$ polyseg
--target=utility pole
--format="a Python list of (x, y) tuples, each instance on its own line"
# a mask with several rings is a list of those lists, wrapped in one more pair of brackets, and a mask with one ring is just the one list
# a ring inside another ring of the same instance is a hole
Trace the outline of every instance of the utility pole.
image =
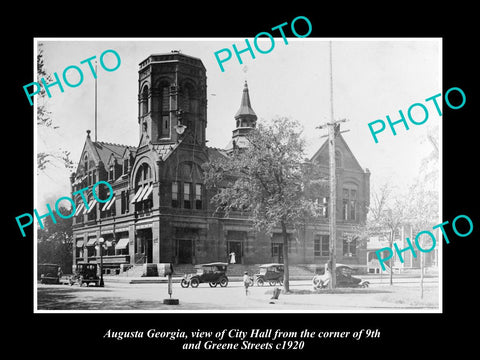
[(329, 231), (330, 235), (329, 242), (329, 259), (331, 275), (332, 277), (329, 283), (329, 289), (336, 289), (336, 206), (336, 196), (337, 192), (336, 179), (335, 141), (335, 137), (340, 133), (340, 122), (347, 122), (347, 119), (343, 119), (335, 121), (334, 118), (333, 93), (332, 57), (332, 44), (330, 40), (330, 93), (331, 115), (331, 121), (316, 127), (319, 129), (328, 128), (329, 156), (329, 183), (330, 191), (329, 214)]

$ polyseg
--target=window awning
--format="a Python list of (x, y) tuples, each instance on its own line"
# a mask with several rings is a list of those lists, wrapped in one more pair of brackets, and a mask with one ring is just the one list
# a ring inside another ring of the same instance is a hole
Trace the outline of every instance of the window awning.
[(115, 201), (116, 200), (115, 195), (114, 195), (112, 199), (108, 202), (108, 206), (107, 206), (106, 210), (109, 210), (111, 208)]
[(142, 192), (140, 194), (136, 202), (142, 201), (145, 194), (148, 190), (149, 186), (147, 185), (145, 185)]
[(153, 190), (153, 184), (150, 184), (148, 187), (148, 189), (144, 195), (142, 199), (143, 200), (149, 199), (148, 198), (151, 194)]
[(131, 202), (132, 204), (136, 202), (138, 197), (139, 197), (139, 195), (143, 192), (144, 188), (142, 187), (140, 187), (137, 191), (134, 197)]
[(87, 243), (86, 246), (95, 246), (96, 244), (97, 239), (95, 238), (90, 238)]
[(111, 200), (106, 203), (105, 204), (102, 209), (101, 211), (105, 211), (110, 209), (110, 208), (113, 204), (115, 201), (115, 195), (114, 195)]
[(122, 249), (126, 249), (129, 243), (129, 238), (121, 238), (117, 243), (115, 247), (115, 249), (121, 250)]
[(94, 200), (90, 200), (92, 201), (88, 204), (89, 208), (86, 212), (87, 214), (91, 212), (96, 204), (97, 202), (97, 200), (96, 199), (92, 199)]
[(82, 248), (84, 244), (84, 240), (78, 240), (76, 243), (76, 247), (78, 248)]
[(74, 215), (75, 216), (79, 215), (84, 207), (84, 205), (82, 202), (77, 208), (77, 209)]

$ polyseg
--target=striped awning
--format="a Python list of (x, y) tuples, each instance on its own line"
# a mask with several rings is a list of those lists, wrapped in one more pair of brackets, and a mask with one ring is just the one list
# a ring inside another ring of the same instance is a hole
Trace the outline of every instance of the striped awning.
[(97, 238), (90, 238), (87, 243), (86, 246), (95, 246), (97, 241)]
[(115, 247), (115, 249), (121, 250), (122, 249), (126, 249), (129, 243), (129, 238), (121, 238), (117, 243)]
[(92, 199), (88, 205), (89, 209), (84, 212), (87, 214), (91, 212), (95, 206), (97, 202), (96, 198), (95, 200), (94, 198), (93, 201)]
[(142, 200), (144, 200), (148, 199), (148, 198), (151, 194), (153, 190), (153, 184), (150, 184), (148, 187), (148, 189), (144, 195), (143, 196)]
[(142, 187), (140, 187), (137, 191), (134, 197), (131, 202), (132, 204), (136, 202), (141, 193), (143, 192), (144, 188)]
[(115, 195), (114, 195), (111, 200), (105, 203), (101, 211), (104, 211), (109, 210), (115, 201)]
[(80, 214), (84, 207), (84, 205), (82, 202), (77, 208), (75, 213), (74, 216), (76, 216)]

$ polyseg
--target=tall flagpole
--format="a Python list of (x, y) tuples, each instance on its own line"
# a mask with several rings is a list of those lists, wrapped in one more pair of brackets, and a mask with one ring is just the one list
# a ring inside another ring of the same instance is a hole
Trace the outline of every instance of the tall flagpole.
[(97, 142), (97, 64), (95, 61), (95, 118), (95, 142)]

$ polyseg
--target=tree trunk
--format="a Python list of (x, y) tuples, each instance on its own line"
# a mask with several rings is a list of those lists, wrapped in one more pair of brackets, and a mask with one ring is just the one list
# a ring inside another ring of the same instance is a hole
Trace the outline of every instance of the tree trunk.
[(394, 253), (391, 259), (390, 260), (390, 285), (393, 285), (393, 271), (394, 259), (395, 253), (393, 248), (394, 238), (394, 232), (392, 229), (390, 243), (390, 248)]
[(420, 286), (420, 290), (421, 290), (420, 294), (420, 298), (423, 299), (424, 291), (424, 270), (424, 255), (422, 251), (420, 254), (420, 263), (421, 271)]
[(284, 221), (282, 219), (281, 223), (283, 239), (283, 252), (284, 274), (284, 287), (285, 293), (289, 292), (289, 272), (288, 251), (288, 237), (286, 225)]

